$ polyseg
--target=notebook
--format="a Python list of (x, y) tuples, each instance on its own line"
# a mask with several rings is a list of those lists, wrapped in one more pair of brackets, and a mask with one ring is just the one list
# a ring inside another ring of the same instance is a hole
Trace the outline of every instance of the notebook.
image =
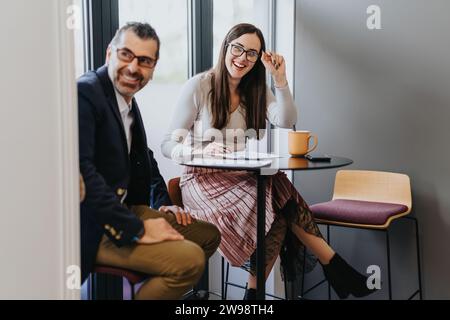
[(267, 166), (271, 164), (273, 160), (255, 160), (233, 159), (229, 159), (207, 158), (196, 158), (182, 164), (187, 165), (207, 167), (222, 167), (231, 168), (235, 167), (244, 168), (255, 168)]
[(273, 159), (278, 158), (281, 156), (275, 154), (261, 153), (256, 152), (252, 151), (240, 151), (238, 152), (228, 153), (223, 156), (227, 159), (246, 160), (258, 160)]

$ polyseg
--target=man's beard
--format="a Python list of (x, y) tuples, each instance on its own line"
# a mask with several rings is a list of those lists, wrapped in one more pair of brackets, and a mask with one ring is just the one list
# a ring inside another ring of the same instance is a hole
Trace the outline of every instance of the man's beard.
[[(135, 93), (136, 93), (142, 89), (145, 85), (143, 82), (143, 77), (141, 74), (137, 73), (132, 74), (126, 71), (122, 72), (119, 72), (117, 77), (115, 81), (115, 84), (116, 88), (119, 92), (121, 94), (128, 97), (133, 97)], [(137, 80), (136, 84), (131, 84), (126, 81), (125, 76), (129, 77), (134, 78)]]

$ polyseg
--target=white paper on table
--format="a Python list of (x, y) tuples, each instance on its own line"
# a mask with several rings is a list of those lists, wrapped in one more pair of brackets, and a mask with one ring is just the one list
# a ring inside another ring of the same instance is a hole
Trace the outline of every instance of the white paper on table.
[(235, 167), (248, 168), (254, 168), (263, 167), (271, 164), (273, 162), (270, 160), (255, 160), (233, 159), (211, 158), (194, 158), (193, 160), (182, 163), (185, 165), (202, 166), (209, 167), (227, 167), (231, 168)]
[(256, 152), (252, 151), (240, 151), (236, 152), (224, 154), (224, 157), (227, 159), (248, 160), (256, 160), (273, 159), (278, 158), (281, 156), (275, 154), (261, 153)]

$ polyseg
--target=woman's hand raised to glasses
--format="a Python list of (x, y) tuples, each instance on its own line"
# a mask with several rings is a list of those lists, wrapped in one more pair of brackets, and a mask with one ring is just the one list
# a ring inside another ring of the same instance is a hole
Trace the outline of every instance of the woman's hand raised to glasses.
[(273, 52), (267, 51), (262, 53), (261, 60), (266, 69), (270, 73), (273, 78), (275, 87), (284, 87), (287, 85), (286, 70), (285, 60), (283, 56)]

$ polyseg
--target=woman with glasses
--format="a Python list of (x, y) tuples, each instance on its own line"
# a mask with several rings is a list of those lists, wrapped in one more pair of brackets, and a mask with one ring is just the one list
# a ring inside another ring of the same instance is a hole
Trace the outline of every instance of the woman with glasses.
[[(170, 129), (162, 144), (162, 152), (166, 157), (177, 160), (194, 155), (215, 155), (245, 149), (245, 134), (251, 129), (256, 133), (263, 132), (256, 137), (262, 139), (267, 120), (277, 127), (291, 128), (297, 121), (296, 108), (288, 86), (284, 56), (266, 50), (264, 38), (260, 30), (251, 24), (238, 24), (229, 31), (222, 44), (218, 63), (213, 69), (195, 76), (184, 85)], [(223, 237), (218, 251), (234, 266), (240, 266), (249, 271), (248, 287), (244, 299), (254, 299), (256, 295), (255, 261), (256, 235), (256, 177), (249, 172), (186, 167), (180, 183), (185, 208), (193, 217), (216, 224)], [(364, 296), (371, 293), (366, 284), (366, 278), (351, 267), (324, 241), (308, 206), (284, 173), (279, 172), (268, 179), (266, 194), (266, 278), (285, 243), (289, 251), (282, 250), (282, 264), (291, 279), (300, 274), (297, 267), (303, 267), (303, 244), (318, 258), (322, 265), (327, 279), (341, 298), (346, 298), (350, 293), (356, 296)], [(274, 83), (275, 96), (266, 84), (266, 70), (270, 73)], [(314, 259), (309, 260), (309, 268), (313, 267)]]

